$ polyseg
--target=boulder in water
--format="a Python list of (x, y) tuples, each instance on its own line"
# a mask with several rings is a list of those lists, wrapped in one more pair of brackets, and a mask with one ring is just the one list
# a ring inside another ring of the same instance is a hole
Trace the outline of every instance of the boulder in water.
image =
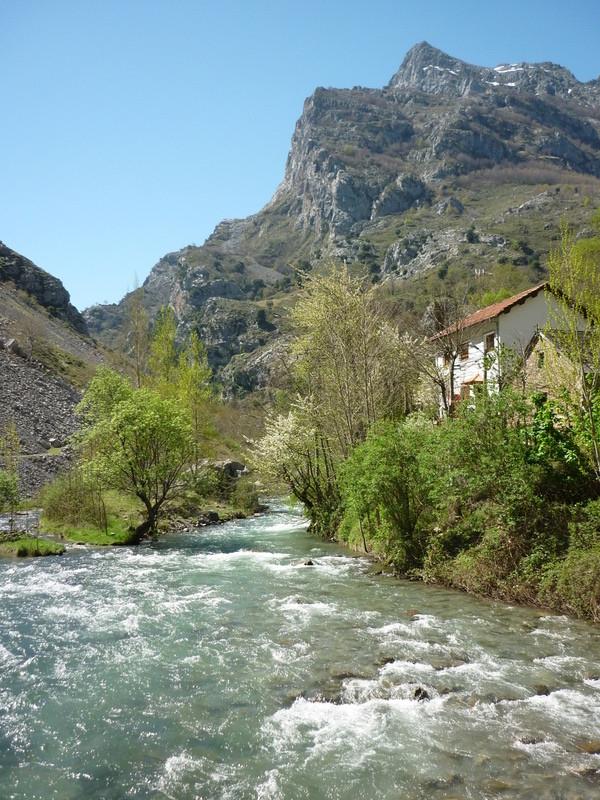
[(304, 566), (313, 566), (316, 564), (310, 558), (303, 563)]
[(544, 684), (536, 684), (534, 687), (535, 694), (539, 696), (542, 696), (549, 695), (551, 690), (550, 690), (548, 686)]
[(592, 755), (596, 755), (600, 754), (600, 740), (587, 740), (589, 741), (584, 741), (577, 744), (577, 749), (584, 753)]
[(427, 701), (431, 699), (429, 693), (422, 687), (418, 687), (415, 691), (413, 696), (415, 700), (422, 701)]

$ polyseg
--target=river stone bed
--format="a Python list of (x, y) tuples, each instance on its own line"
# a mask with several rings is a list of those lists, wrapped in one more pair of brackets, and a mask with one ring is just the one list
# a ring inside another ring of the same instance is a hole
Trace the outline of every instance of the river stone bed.
[(158, 543), (110, 550), (74, 547), (61, 559), (0, 562), (0, 797), (4, 800), (159, 800), (247, 800), (411, 800), (419, 798), (518, 798), (522, 800), (585, 800), (600, 797), (600, 628), (564, 617), (478, 600), (462, 594), (370, 574), (367, 562), (309, 536), (298, 513), (276, 505), (269, 514), (161, 539)]

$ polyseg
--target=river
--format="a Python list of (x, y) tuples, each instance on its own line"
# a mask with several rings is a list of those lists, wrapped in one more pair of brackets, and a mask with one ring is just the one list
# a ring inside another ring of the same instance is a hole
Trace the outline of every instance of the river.
[(5, 800), (160, 800), (411, 800), (418, 798), (518, 798), (522, 800), (576, 800), (600, 797), (600, 755), (588, 753), (600, 737), (600, 628), (552, 614), (477, 600), (466, 595), (368, 573), (368, 562), (308, 535), (299, 514), (277, 505), (266, 515), (171, 537), (137, 548), (94, 549), (74, 548), (61, 558), (0, 561), (0, 799)]

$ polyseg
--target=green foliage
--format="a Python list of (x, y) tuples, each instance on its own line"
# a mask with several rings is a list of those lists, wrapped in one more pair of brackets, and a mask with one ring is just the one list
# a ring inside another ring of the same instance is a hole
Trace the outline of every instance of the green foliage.
[(98, 484), (81, 469), (76, 469), (59, 476), (51, 483), (45, 486), (41, 494), (40, 498), (46, 520), (68, 526), (78, 526), (91, 525), (103, 530), (107, 528), (108, 523), (106, 506)]
[(465, 235), (466, 237), (466, 241), (471, 244), (480, 242), (479, 235), (475, 229), (474, 225), (471, 225), (467, 231)]
[(18, 482), (18, 478), (15, 473), (0, 469), (0, 511), (13, 510), (18, 503), (19, 497)]
[(7, 423), (0, 431), (0, 511), (8, 510), (13, 514), (20, 499), (19, 484), (20, 441), (16, 426), (12, 423)]
[[(95, 377), (82, 403), (87, 420), (93, 420), (84, 427), (81, 438), (82, 449), (88, 456), (84, 467), (86, 474), (102, 488), (115, 489), (138, 498), (144, 506), (146, 514), (145, 526), (140, 526), (140, 535), (154, 531), (162, 505), (181, 490), (185, 468), (190, 462), (193, 451), (192, 427), (188, 416), (176, 401), (164, 398), (151, 389), (141, 389), (124, 393), (122, 400), (108, 409), (103, 401), (106, 393), (104, 384), (115, 384), (115, 376), (104, 372)], [(96, 406), (94, 398), (100, 398), (100, 403)]]
[(247, 476), (243, 476), (238, 479), (235, 482), (229, 498), (229, 503), (236, 509), (246, 514), (250, 514), (255, 512), (259, 506), (259, 502), (258, 493), (255, 485), (251, 478)]
[[(546, 602), (551, 595), (553, 605), (590, 616), (595, 601), (589, 593), (594, 589), (594, 558), (582, 555), (600, 548), (600, 500), (574, 505), (598, 494), (592, 471), (578, 449), (573, 431), (565, 425), (553, 404), (535, 396), (531, 401), (508, 389), (493, 395), (482, 394), (460, 407), (457, 416), (434, 425), (417, 416), (397, 423), (383, 423), (372, 428), (365, 442), (357, 446), (339, 470), (343, 514), (339, 537), (388, 561), (401, 572), (417, 572), (426, 580), (440, 582), (476, 593), (529, 602)], [(578, 606), (567, 583), (576, 578), (583, 594)]]
[(164, 393), (168, 393), (176, 371), (178, 360), (176, 341), (177, 331), (177, 324), (174, 312), (169, 306), (162, 307), (157, 316), (152, 334), (148, 359), (148, 364), (151, 386)]
[(365, 442), (357, 446), (340, 470), (340, 492), (345, 515), (342, 530), (351, 530), (356, 520), (366, 549), (371, 541), (378, 551), (398, 568), (404, 570), (421, 563), (424, 551), (423, 533), (418, 524), (424, 508), (426, 495), (419, 467), (419, 453), (430, 431), (430, 425), (422, 420), (409, 418), (404, 424), (388, 422), (381, 423), (372, 428)]
[(541, 601), (565, 611), (600, 622), (600, 547), (596, 546), (589, 549), (571, 549), (564, 559), (553, 564), (544, 576), (540, 591), (540, 597)]
[(121, 403), (129, 399), (133, 394), (134, 390), (129, 381), (122, 375), (104, 366), (100, 366), (87, 388), (77, 410), (84, 426), (90, 427), (108, 418), (114, 413)]
[(0, 556), (29, 557), (33, 557), (55, 555), (60, 555), (65, 552), (65, 547), (59, 543), (33, 537), (26, 536), (18, 539), (13, 539), (9, 541), (0, 542)]
[(512, 296), (515, 293), (506, 288), (499, 288), (497, 289), (493, 289), (483, 292), (479, 297), (475, 299), (475, 305), (478, 307), (485, 307), (496, 303), (506, 299)]
[(200, 455), (199, 448), (203, 439), (212, 433), (211, 409), (210, 404), (213, 398), (212, 371), (209, 365), (205, 347), (194, 330), (190, 336), (178, 356), (177, 361), (176, 373), (173, 377), (169, 392), (180, 404), (183, 410), (188, 413), (191, 421), (192, 431), (197, 452), (197, 459)]

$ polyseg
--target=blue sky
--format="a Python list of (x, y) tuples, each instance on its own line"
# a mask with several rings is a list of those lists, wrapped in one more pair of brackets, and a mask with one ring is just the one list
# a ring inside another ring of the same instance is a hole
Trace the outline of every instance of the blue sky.
[(258, 210), (270, 197), (282, 176), (291, 135), (304, 100), (316, 86), (381, 86), (389, 80), (409, 47), (422, 39), (466, 61), (488, 65), (509, 61), (555, 61), (569, 67), (581, 81), (600, 75), (600, 0), (503, 0), (497, 3), (465, 0), (357, 1), (212, 0), (0, 0), (0, 239), (64, 281), (79, 308), (95, 302), (118, 300), (137, 278), (141, 281), (161, 255), (193, 242), (200, 244), (223, 217), (241, 217)]

